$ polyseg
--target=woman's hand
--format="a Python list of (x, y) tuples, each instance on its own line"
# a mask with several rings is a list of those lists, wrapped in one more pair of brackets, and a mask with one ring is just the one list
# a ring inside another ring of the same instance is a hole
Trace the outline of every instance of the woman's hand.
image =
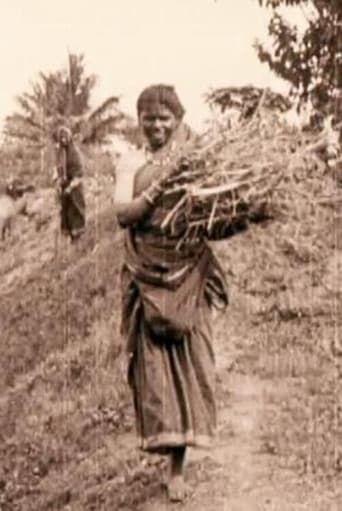
[(163, 191), (162, 185), (162, 181), (160, 180), (156, 180), (145, 190), (141, 194), (150, 205), (150, 206), (154, 207), (157, 200), (162, 193)]
[(133, 199), (128, 202), (115, 202), (115, 207), (116, 215), (118, 219), (120, 226), (124, 228), (133, 225), (137, 223), (147, 216), (152, 210), (152, 206), (144, 196), (145, 195), (141, 195)]
[(64, 194), (69, 195), (72, 191), (74, 189), (82, 183), (82, 180), (79, 178), (74, 178), (68, 186), (63, 190)]

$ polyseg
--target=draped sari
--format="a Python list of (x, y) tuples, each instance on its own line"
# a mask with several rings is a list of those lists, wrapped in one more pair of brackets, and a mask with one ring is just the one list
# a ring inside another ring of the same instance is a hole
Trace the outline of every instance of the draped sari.
[[(125, 231), (125, 258), (122, 270), (122, 333), (125, 337), (130, 358), (128, 378), (133, 394), (139, 443), (143, 450), (165, 453), (169, 448), (179, 446), (209, 446), (215, 432), (216, 422), (215, 391), (215, 366), (211, 317), (213, 307), (224, 307), (228, 302), (228, 295), (223, 271), (205, 240), (184, 244), (176, 251), (176, 247), (184, 234), (184, 226), (180, 225), (171, 233), (165, 234), (159, 226), (170, 206), (166, 197), (162, 195), (151, 214)], [(190, 132), (181, 124), (168, 145), (155, 154), (152, 165), (150, 161), (136, 172), (134, 186), (134, 197), (138, 195), (149, 186), (160, 170), (157, 162), (161, 163), (176, 149), (189, 140)]]
[[(85, 203), (83, 187), (81, 179), (83, 176), (81, 160), (80, 156), (72, 141), (65, 147), (59, 147), (57, 153), (57, 171), (60, 190), (61, 222), (61, 231), (75, 237), (83, 232), (85, 225)], [(64, 193), (71, 183), (77, 180), (77, 182), (69, 193)]]

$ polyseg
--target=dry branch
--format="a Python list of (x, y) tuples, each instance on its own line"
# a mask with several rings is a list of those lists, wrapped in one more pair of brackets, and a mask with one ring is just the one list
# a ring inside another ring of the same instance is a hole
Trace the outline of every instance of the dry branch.
[(262, 103), (266, 97), (262, 96), (260, 104), (252, 119), (241, 124), (233, 130), (207, 132), (186, 148), (181, 154), (177, 154), (169, 164), (170, 168), (164, 187), (165, 196), (175, 198), (162, 223), (162, 228), (174, 232), (179, 226), (183, 225), (186, 240), (192, 240), (197, 236), (210, 237), (216, 225), (225, 224), (227, 228), (243, 222), (251, 222), (268, 218), (276, 212), (284, 214), (296, 211), (296, 197), (298, 193), (298, 183), (312, 172), (319, 167), (314, 149), (321, 140), (321, 135), (314, 138), (306, 133), (281, 123), (276, 115), (262, 112)]

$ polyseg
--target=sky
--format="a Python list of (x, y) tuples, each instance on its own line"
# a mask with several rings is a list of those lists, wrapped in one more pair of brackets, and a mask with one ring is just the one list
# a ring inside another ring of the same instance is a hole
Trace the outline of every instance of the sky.
[[(61, 0), (54, 2), (43, 0), (0, 0), (0, 52), (2, 76), (0, 103), (0, 129), (5, 116), (15, 111), (15, 96), (29, 89), (30, 83), (35, 81), (40, 71), (48, 72), (67, 67), (67, 52), (84, 54), (86, 71), (98, 75), (98, 81), (92, 100), (94, 108), (111, 95), (119, 95), (121, 107), (128, 113), (134, 115), (137, 96), (144, 87), (153, 83), (166, 83), (174, 85), (186, 109), (186, 120), (196, 129), (207, 115), (202, 95), (212, 88), (227, 86), (253, 84), (259, 86), (267, 86), (284, 93), (289, 86), (274, 76), (265, 64), (260, 63), (253, 47), (256, 38), (267, 42), (267, 23), (270, 15), (267, 10), (260, 8), (257, 0)], [(303, 20), (302, 13), (291, 11), (292, 20), (300, 24)]]

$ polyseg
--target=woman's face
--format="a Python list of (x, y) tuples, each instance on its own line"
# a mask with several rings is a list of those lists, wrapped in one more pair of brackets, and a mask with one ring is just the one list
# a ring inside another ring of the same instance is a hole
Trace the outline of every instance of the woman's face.
[(63, 147), (67, 147), (70, 141), (70, 137), (67, 131), (65, 130), (60, 130), (59, 134), (58, 135), (58, 141), (59, 145)]
[(179, 123), (179, 121), (173, 113), (166, 106), (159, 104), (151, 105), (140, 113), (139, 120), (140, 125), (152, 149), (155, 150), (160, 148), (166, 144), (177, 127)]

